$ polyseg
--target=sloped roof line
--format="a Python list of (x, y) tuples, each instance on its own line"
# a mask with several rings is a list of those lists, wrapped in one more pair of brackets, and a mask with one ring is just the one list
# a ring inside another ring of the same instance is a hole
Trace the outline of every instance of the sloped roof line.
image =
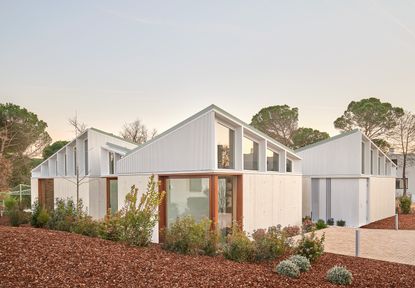
[(308, 145), (295, 150), (295, 152), (301, 152), (301, 151), (309, 149), (319, 145), (327, 143), (344, 137), (361, 131), (359, 129), (355, 129), (350, 131), (340, 133), (340, 134), (334, 136), (327, 139), (322, 140)]

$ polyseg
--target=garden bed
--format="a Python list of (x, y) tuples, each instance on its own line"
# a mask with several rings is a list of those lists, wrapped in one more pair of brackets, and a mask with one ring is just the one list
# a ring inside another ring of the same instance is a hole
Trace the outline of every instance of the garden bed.
[[(395, 229), (395, 216), (391, 216), (393, 217), (386, 218), (369, 224), (361, 227), (361, 228), (374, 229)], [(398, 218), (399, 220), (399, 229), (402, 230), (415, 230), (415, 213), (411, 213), (413, 214), (399, 214)]]
[(353, 287), (412, 287), (415, 280), (415, 267), (411, 266), (326, 253), (313, 265), (311, 270), (302, 274), (299, 279), (289, 279), (273, 273), (272, 269), (279, 260), (257, 264), (238, 263), (227, 260), (222, 257), (188, 256), (173, 253), (162, 250), (159, 245), (143, 248), (130, 247), (119, 243), (62, 232), (24, 227), (18, 228), (0, 226), (0, 286), (9, 287), (199, 287), (215, 286), (220, 287), (339, 287), (329, 284), (325, 279), (325, 272), (336, 264), (345, 265), (354, 275)]

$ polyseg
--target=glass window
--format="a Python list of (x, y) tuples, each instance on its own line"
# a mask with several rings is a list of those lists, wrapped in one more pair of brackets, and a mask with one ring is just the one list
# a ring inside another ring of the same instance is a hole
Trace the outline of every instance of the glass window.
[(244, 170), (258, 170), (259, 149), (259, 145), (255, 142), (245, 137), (244, 136), (243, 143), (243, 148), (244, 166)]
[(407, 189), (408, 187), (408, 178), (397, 178), (396, 181), (396, 189), (404, 189), (404, 185), (405, 185)]
[(231, 231), (233, 221), (237, 219), (233, 218), (236, 214), (236, 206), (235, 208), (236, 200), (236, 176), (219, 176), (218, 179), (218, 227), (224, 237)]
[(217, 152), (218, 168), (227, 169), (234, 169), (234, 131), (231, 129), (220, 124), (216, 122), (216, 130), (217, 148)]
[(382, 158), (378, 157), (378, 173), (376, 174), (380, 175), (381, 173), (381, 159)]
[(365, 174), (365, 145), (362, 141), (361, 150), (362, 150), (361, 157), (362, 157), (361, 160), (361, 173), (364, 174)]
[(374, 174), (373, 168), (374, 164), (373, 165), (374, 157), (374, 152), (372, 149), (370, 152), (370, 174), (374, 175), (372, 174)]
[[(197, 222), (205, 218), (209, 218), (209, 195), (210, 193), (209, 178), (181, 178), (179, 179), (167, 179), (166, 183), (167, 197), (167, 225), (169, 226), (177, 220), (178, 218), (189, 215), (193, 217)], [(195, 189), (197, 187), (194, 184), (191, 191), (192, 182), (196, 183), (195, 179), (199, 179), (196, 181), (201, 184), (197, 192)]]
[(73, 149), (74, 166), (74, 175), (75, 175), (79, 174), (77, 173), (78, 169), (77, 164), (77, 150), (75, 146)]
[(287, 158), (286, 161), (286, 172), (292, 172), (292, 160), (291, 160)]
[(88, 159), (88, 139), (86, 139), (84, 143), (85, 159), (85, 175), (88, 175), (89, 174)]
[(108, 192), (109, 194), (107, 199), (109, 199), (109, 203), (107, 204), (107, 208), (110, 209), (112, 214), (116, 213), (118, 210), (118, 180), (116, 179), (109, 179), (109, 188)]
[(279, 171), (279, 154), (269, 149), (267, 149), (267, 171)]
[(115, 170), (115, 156), (113, 152), (109, 152), (109, 174), (114, 174)]

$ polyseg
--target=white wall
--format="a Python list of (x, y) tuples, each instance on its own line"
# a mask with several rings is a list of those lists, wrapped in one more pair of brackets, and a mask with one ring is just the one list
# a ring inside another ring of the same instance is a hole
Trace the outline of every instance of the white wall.
[(145, 173), (153, 173), (171, 171), (194, 171), (213, 170), (215, 166), (215, 160), (213, 140), (214, 132), (214, 111), (202, 115), (179, 128), (157, 139), (140, 149), (127, 156), (118, 162), (119, 174)]
[(369, 198), (369, 208), (370, 222), (372, 222), (392, 216), (395, 214), (395, 178), (389, 177), (370, 177), (369, 184), (369, 191), (370, 189)]
[(309, 216), (311, 216), (311, 178), (307, 176), (303, 176), (302, 179), (302, 217)]
[(357, 181), (359, 181), (359, 191), (358, 206), (359, 204), (358, 210), (359, 208), (358, 221), (359, 221), (357, 226), (360, 226), (365, 225), (369, 223), (369, 213), (368, 200), (369, 202), (368, 195), (368, 181), (370, 181), (366, 178), (361, 178)]
[[(70, 197), (76, 203), (76, 178), (66, 178), (60, 177), (58, 178), (54, 178), (54, 194), (55, 202), (57, 198), (60, 198), (66, 200)], [(84, 208), (89, 211), (89, 179), (87, 178), (82, 181), (83, 184), (80, 187), (79, 196), (83, 203)], [(95, 217), (95, 214), (90, 216)]]
[(101, 219), (105, 217), (107, 211), (106, 210), (107, 205), (106, 200), (106, 178), (89, 178), (89, 214), (93, 217), (97, 219)]
[(31, 178), (31, 206), (33, 206), (34, 202), (38, 200), (38, 179), (36, 178)]
[[(118, 209), (120, 209), (124, 206), (125, 202), (125, 198), (127, 194), (131, 191), (131, 188), (134, 184), (138, 189), (140, 198), (143, 192), (147, 191), (147, 186), (150, 174), (141, 174), (143, 175), (125, 176), (118, 176)], [(158, 243), (159, 241), (159, 227), (157, 223), (154, 229), (151, 242)], [(155, 176), (155, 181), (158, 182), (158, 178), (159, 177)], [(158, 188), (158, 185), (155, 186)]]
[(257, 229), (278, 225), (286, 226), (291, 225), (301, 225), (302, 211), (301, 205), (302, 201), (302, 177), (294, 175), (286, 175), (264, 174), (254, 173), (250, 174), (246, 173), (243, 176), (243, 226), (246, 231), (250, 233)]
[(332, 209), (332, 217), (335, 221), (340, 220), (346, 220), (346, 226), (357, 227), (359, 226), (359, 179), (355, 178), (350, 179), (332, 179), (331, 183), (332, 187), (331, 191)]
[(303, 175), (325, 176), (330, 175), (360, 175), (361, 160), (360, 151), (362, 138), (360, 132), (356, 132), (349, 135), (333, 139), (325, 143), (311, 147), (307, 149), (298, 151), (297, 154), (303, 158), (302, 163), (302, 169)]

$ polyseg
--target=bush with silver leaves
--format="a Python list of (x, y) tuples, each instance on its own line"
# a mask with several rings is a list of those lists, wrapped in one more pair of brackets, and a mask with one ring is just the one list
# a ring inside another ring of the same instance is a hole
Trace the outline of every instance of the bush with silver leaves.
[(308, 271), (311, 267), (310, 261), (306, 257), (299, 255), (293, 255), (287, 260), (290, 260), (292, 262), (299, 268), (300, 272), (304, 272)]
[(281, 275), (287, 276), (293, 278), (298, 278), (300, 274), (300, 271), (296, 264), (289, 260), (283, 260), (276, 266), (275, 271), (276, 272)]
[(334, 284), (343, 285), (350, 285), (352, 282), (353, 278), (352, 273), (345, 268), (346, 267), (339, 266), (335, 266), (329, 270), (326, 275), (326, 279), (330, 282)]

